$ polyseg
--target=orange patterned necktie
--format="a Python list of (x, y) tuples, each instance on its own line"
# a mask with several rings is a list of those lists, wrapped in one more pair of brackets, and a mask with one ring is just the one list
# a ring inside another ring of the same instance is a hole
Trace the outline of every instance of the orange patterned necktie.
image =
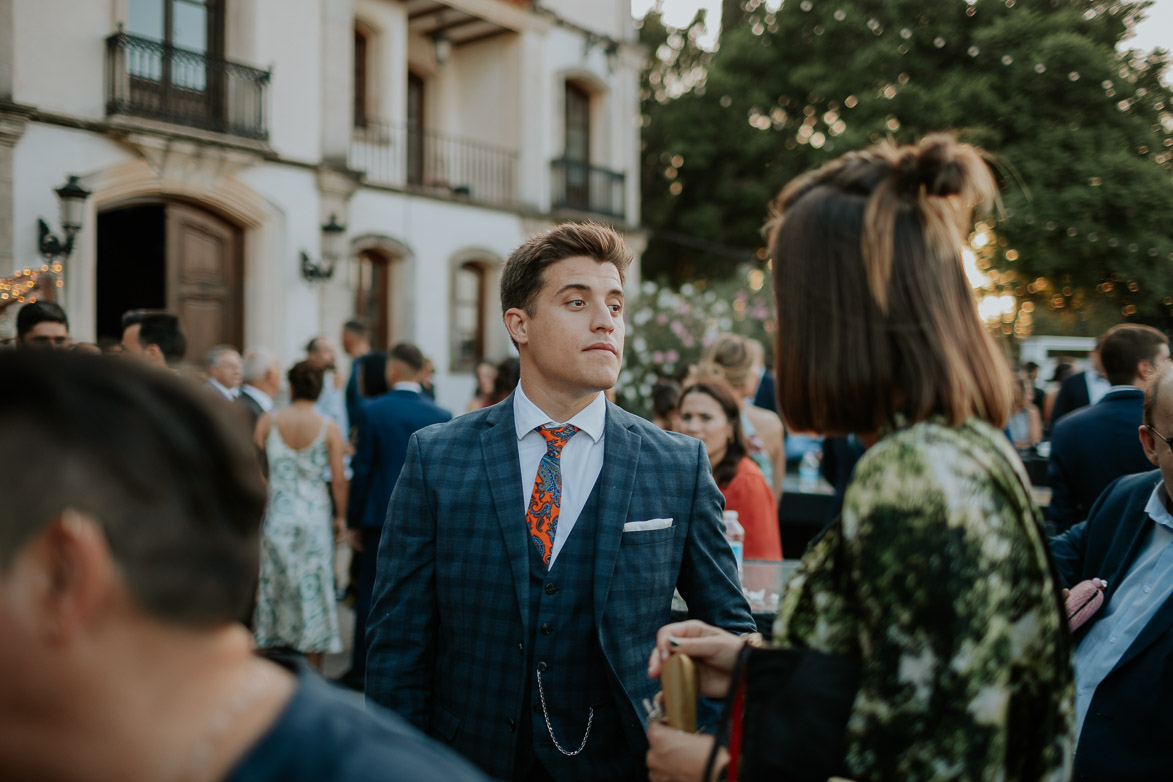
[(560, 467), (560, 459), (563, 447), (579, 431), (577, 427), (568, 424), (557, 428), (538, 427), (537, 432), (547, 441), (547, 449), (540, 461), (526, 516), (530, 536), (545, 564), (549, 567), (560, 509), (562, 490), (562, 479)]

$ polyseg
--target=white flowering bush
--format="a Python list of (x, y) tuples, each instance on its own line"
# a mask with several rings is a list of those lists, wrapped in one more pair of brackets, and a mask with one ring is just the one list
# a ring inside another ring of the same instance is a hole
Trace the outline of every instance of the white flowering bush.
[(681, 378), (700, 356), (704, 347), (720, 334), (730, 332), (756, 339), (762, 343), (768, 359), (772, 354), (774, 322), (774, 303), (767, 272), (747, 265), (727, 280), (687, 282), (678, 291), (647, 280), (642, 283), (639, 295), (626, 306), (627, 332), (623, 367), (616, 390), (619, 403), (628, 411), (650, 418), (652, 387), (659, 378)]

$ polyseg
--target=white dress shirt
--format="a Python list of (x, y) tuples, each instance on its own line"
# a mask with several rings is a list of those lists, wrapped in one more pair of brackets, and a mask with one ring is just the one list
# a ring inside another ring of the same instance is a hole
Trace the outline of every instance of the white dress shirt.
[(1106, 378), (1102, 377), (1093, 370), (1088, 369), (1085, 373), (1085, 380), (1088, 392), (1089, 400), (1089, 405), (1094, 405), (1107, 394), (1111, 387), (1111, 383)]
[(349, 436), (349, 424), (345, 402), (345, 387), (335, 387), (335, 375), (333, 371), (326, 371), (323, 375), (323, 383), (321, 392), (314, 406), (317, 412), (328, 419), (335, 422), (344, 438)]
[(394, 383), (390, 390), (405, 390), (412, 391), (416, 393), (422, 394), (422, 386), (418, 382), (408, 381), (399, 381)]
[(560, 460), (562, 480), (562, 496), (549, 565), (551, 569), (570, 534), (600, 474), (603, 463), (606, 402), (604, 394), (600, 392), (590, 404), (566, 422), (556, 422), (528, 399), (519, 383), (513, 401), (523, 497), (522, 508), (528, 508), (541, 459), (547, 450), (547, 442), (536, 429), (541, 426), (555, 427), (570, 424), (580, 429), (563, 448)]
[(1101, 616), (1081, 640), (1073, 656), (1076, 685), (1076, 701), (1077, 741), (1084, 725), (1096, 689), (1116, 666), (1158, 611), (1173, 594), (1173, 516), (1167, 506), (1164, 482), (1155, 486), (1144, 511), (1154, 523), (1141, 549), (1108, 603), (1101, 610)]
[(230, 401), (234, 400), (239, 392), (239, 388), (229, 388), (218, 382), (215, 378), (209, 377), (208, 382), (209, 387), (213, 389)]

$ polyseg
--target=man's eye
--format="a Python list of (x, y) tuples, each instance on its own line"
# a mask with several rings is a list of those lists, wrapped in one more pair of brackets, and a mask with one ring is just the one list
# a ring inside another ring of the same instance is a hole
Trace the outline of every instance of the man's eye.
[(622, 304), (613, 304), (609, 306), (613, 313), (618, 314), (622, 311)]

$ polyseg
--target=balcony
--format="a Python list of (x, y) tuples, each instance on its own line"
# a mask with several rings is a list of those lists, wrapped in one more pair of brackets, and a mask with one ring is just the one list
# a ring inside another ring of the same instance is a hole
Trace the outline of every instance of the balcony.
[(202, 53), (178, 48), (164, 43), (120, 32), (107, 38), (106, 84), (107, 114), (135, 116), (262, 141), (268, 139), (265, 94), (271, 73)]
[(363, 173), (365, 181), (372, 185), (411, 190), (447, 197), (453, 197), (489, 205), (511, 207), (517, 205), (518, 157), (517, 151), (473, 140), (457, 138), (407, 125), (366, 118), (357, 118), (347, 166)]
[(593, 166), (585, 162), (562, 158), (551, 161), (552, 181), (552, 207), (596, 214), (621, 219), (626, 218), (625, 194), (625, 174)]

